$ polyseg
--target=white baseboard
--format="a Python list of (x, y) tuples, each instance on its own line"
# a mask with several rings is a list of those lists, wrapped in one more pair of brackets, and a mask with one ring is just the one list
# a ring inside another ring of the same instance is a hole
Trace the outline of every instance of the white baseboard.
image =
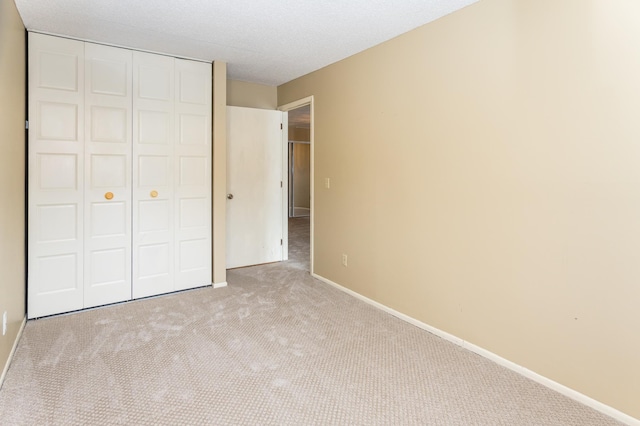
[(640, 420), (630, 416), (614, 408), (561, 384), (506, 359), (494, 353), (446, 332), (436, 328), (386, 306), (338, 284), (317, 274), (311, 273), (313, 277), (392, 315), (396, 317), (446, 340), (471, 351), (517, 373), (559, 393), (628, 425), (633, 426), (640, 426)]
[(7, 373), (12, 360), (23, 332), (27, 319), (25, 315), (21, 324), (20, 328), (16, 337), (8, 358), (0, 376), (0, 390), (4, 382), (5, 377)]
[(228, 285), (226, 281), (225, 282), (213, 283), (213, 287), (214, 289), (226, 287)]

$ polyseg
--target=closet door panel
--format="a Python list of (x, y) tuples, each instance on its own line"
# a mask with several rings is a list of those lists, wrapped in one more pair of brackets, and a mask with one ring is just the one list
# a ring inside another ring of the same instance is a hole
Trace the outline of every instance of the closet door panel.
[(176, 271), (176, 290), (197, 287), (211, 284), (211, 64), (176, 59), (176, 144), (174, 161), (177, 179), (175, 200), (176, 230), (176, 253), (175, 257)]
[(29, 33), (29, 113), (32, 123), (29, 133), (28, 269), (28, 317), (33, 318), (211, 284), (211, 65), (95, 44)]
[(174, 141), (174, 58), (138, 52), (134, 52), (133, 105), (134, 114), (133, 121), (133, 230), (133, 298), (139, 298), (174, 291), (174, 213), (173, 209), (174, 187), (173, 171)]
[(84, 307), (97, 306), (131, 299), (131, 154), (132, 52), (124, 49), (86, 43), (85, 48), (85, 169), (85, 211), (84, 218), (85, 242)]
[(29, 32), (29, 115), (31, 122), (28, 138), (28, 192), (28, 318), (34, 318), (83, 308), (83, 289), (82, 282), (84, 258), (83, 247), (84, 230), (82, 224), (83, 215), (84, 131), (82, 124), (84, 117), (84, 43)]

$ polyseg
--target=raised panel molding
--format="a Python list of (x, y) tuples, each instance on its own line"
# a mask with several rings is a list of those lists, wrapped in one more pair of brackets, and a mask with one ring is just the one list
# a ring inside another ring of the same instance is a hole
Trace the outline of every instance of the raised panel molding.
[(203, 116), (190, 114), (180, 114), (179, 125), (180, 126), (179, 133), (179, 143), (183, 145), (200, 145), (207, 146), (207, 118)]
[(139, 278), (145, 278), (155, 276), (165, 275), (169, 273), (169, 266), (171, 262), (170, 247), (168, 243), (159, 243), (161, 244), (145, 245), (140, 246), (139, 251), (139, 256), (141, 260), (139, 271)]
[(206, 105), (207, 101), (207, 93), (202, 90), (202, 88), (207, 86), (201, 73), (183, 70), (179, 74), (180, 78), (179, 79), (180, 100), (181, 102), (199, 105)]
[(109, 201), (92, 203), (90, 208), (91, 212), (91, 219), (90, 226), (91, 232), (88, 237), (121, 236), (126, 235), (127, 227), (127, 217), (126, 204), (123, 202), (110, 202)]
[(129, 71), (126, 63), (120, 62), (91, 59), (91, 65), (92, 75), (90, 88), (91, 93), (115, 96), (127, 96), (129, 84), (129, 79), (126, 77)]
[(142, 187), (154, 187), (167, 186), (169, 183), (169, 160), (168, 156), (156, 155), (140, 155), (138, 158), (138, 173), (139, 185)]
[(108, 189), (119, 188), (124, 188), (127, 184), (127, 159), (125, 155), (116, 155), (92, 154), (90, 162), (91, 169), (90, 180), (91, 188), (104, 188)]
[(77, 130), (78, 126), (78, 109), (77, 105), (71, 104), (48, 102), (38, 102), (38, 114), (37, 129), (40, 139), (56, 140), (63, 141), (74, 141), (78, 140)]
[(139, 217), (146, 219), (140, 221), (139, 228), (140, 232), (169, 231), (170, 227), (169, 221), (170, 215), (170, 206), (168, 200), (148, 200), (139, 202)]
[(164, 111), (151, 111), (141, 110), (138, 114), (138, 142), (144, 144), (160, 144), (165, 145), (169, 142), (170, 128), (170, 122), (169, 113)]
[(38, 181), (37, 184), (41, 190), (74, 190), (78, 189), (78, 182), (77, 169), (78, 158), (77, 154), (36, 153), (36, 160)]
[(207, 159), (202, 157), (180, 157), (180, 186), (203, 186), (206, 181), (206, 177)]
[(139, 68), (139, 85), (138, 96), (141, 98), (154, 100), (171, 101), (172, 91), (172, 80), (171, 72), (160, 66), (141, 65)]
[(39, 243), (68, 241), (73, 241), (77, 240), (77, 234), (76, 223), (78, 219), (77, 212), (77, 206), (73, 204), (65, 205), (45, 205), (36, 207), (37, 225), (37, 240)]
[(127, 281), (126, 270), (123, 266), (126, 262), (127, 251), (120, 248), (118, 249), (96, 250), (92, 252), (90, 257), (92, 265), (92, 276), (91, 274), (89, 285), (93, 287), (113, 284), (122, 283)]
[(179, 217), (179, 225), (181, 229), (196, 228), (206, 226), (207, 216), (207, 207), (205, 198), (184, 198), (180, 200)]
[(78, 289), (79, 281), (76, 273), (78, 260), (77, 256), (73, 253), (48, 256), (43, 256), (38, 258), (38, 286), (37, 293), (41, 296), (50, 293), (56, 293)]
[[(38, 87), (45, 88), (77, 92), (79, 87), (78, 76), (78, 67), (79, 57), (76, 55), (48, 52), (40, 52), (39, 57), (41, 66), (38, 72)], [(43, 70), (47, 70), (46, 74)]]
[(91, 140), (98, 142), (123, 143), (127, 143), (128, 126), (127, 123), (127, 110), (122, 108), (91, 106)]
[(190, 271), (206, 269), (207, 261), (205, 256), (206, 250), (206, 245), (207, 241), (204, 239), (197, 239), (193, 240), (180, 241), (180, 254), (181, 252), (179, 270), (183, 272)]

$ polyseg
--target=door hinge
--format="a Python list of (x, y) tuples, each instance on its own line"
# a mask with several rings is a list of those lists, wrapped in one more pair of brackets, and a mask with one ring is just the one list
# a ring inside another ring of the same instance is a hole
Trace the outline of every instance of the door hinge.
[(27, 119), (25, 122), (25, 129), (28, 130), (29, 128), (29, 122)]
[(283, 239), (280, 240), (280, 245), (283, 245)]
[(283, 181), (280, 182), (280, 186), (282, 189), (283, 185)]
[(282, 131), (283, 127), (283, 125), (281, 122), (280, 124), (280, 128)]

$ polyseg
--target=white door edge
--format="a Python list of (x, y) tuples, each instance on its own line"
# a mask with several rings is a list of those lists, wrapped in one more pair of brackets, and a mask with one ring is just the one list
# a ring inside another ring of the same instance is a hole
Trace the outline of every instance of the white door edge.
[(282, 173), (281, 178), (282, 200), (282, 250), (282, 260), (284, 261), (288, 260), (288, 206), (289, 194), (288, 187), (289, 189), (288, 180), (288, 167), (289, 163), (288, 158), (288, 112), (284, 111), (281, 113), (282, 133), (281, 131), (282, 142)]
[[(315, 206), (314, 185), (315, 175), (314, 170), (315, 166), (314, 155), (315, 150), (314, 135), (314, 97), (313, 95), (279, 106), (277, 109), (286, 113), (291, 110), (308, 105), (310, 106), (310, 273), (314, 274), (314, 228)], [(283, 235), (283, 246), (285, 241), (288, 241), (288, 209), (285, 204), (283, 211), (284, 218)], [(288, 130), (283, 133), (283, 152), (288, 152)], [(287, 203), (288, 199), (288, 185), (283, 185), (283, 198)], [(288, 175), (287, 165), (289, 161), (283, 161), (283, 178)]]

